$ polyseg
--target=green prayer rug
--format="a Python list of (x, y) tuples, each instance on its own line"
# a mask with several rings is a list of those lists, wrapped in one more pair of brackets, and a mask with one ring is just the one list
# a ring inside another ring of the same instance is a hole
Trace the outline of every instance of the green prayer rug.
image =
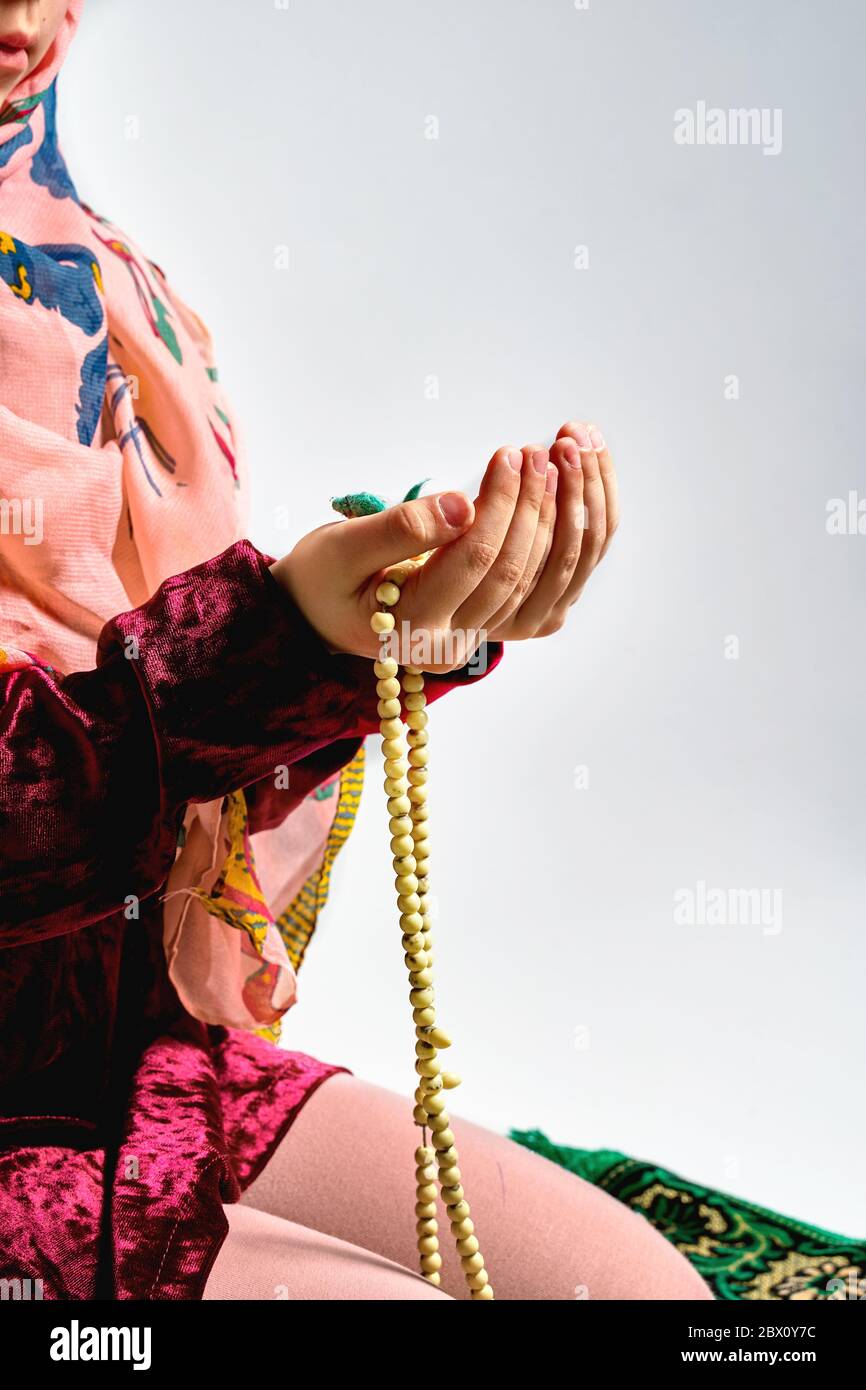
[(709, 1284), (717, 1300), (866, 1300), (866, 1242), (842, 1236), (779, 1214), (742, 1199), (683, 1179), (669, 1170), (610, 1150), (582, 1150), (555, 1145), (541, 1132), (512, 1130), (509, 1137), (597, 1186), (641, 1214), (685, 1256)]

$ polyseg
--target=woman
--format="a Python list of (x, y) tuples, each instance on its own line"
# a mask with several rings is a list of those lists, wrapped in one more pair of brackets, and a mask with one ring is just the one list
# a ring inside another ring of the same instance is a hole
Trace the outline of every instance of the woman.
[[(315, 531), (276, 563), (242, 539), (245, 475), (204, 327), (130, 241), (79, 201), (55, 142), (55, 81), (84, 0), (0, 0), (0, 346), (0, 696), (0, 831), (0, 1277), (41, 1280), (44, 1298), (466, 1298), (457, 1259), (446, 1249), (439, 1288), (415, 1274), (412, 1152), (417, 1141), (406, 1100), (263, 1038), (294, 1000), (294, 966), (302, 952), (290, 906), (341, 832), (337, 781), (377, 723), (369, 621), (382, 568), (427, 548), (437, 552), (403, 590), (398, 615), (416, 631), (445, 639), (487, 629), (483, 659), (457, 670), (431, 662), (430, 699), (472, 681), (498, 661), (502, 642), (556, 631), (608, 544), (616, 523), (616, 480), (603, 438), (585, 425), (564, 425), (553, 448), (498, 449), (474, 504), (460, 492), (422, 499)], [(462, 1122), (457, 1142), (498, 1298), (709, 1298), (691, 1266), (642, 1220), (570, 1174), (506, 1140)]]

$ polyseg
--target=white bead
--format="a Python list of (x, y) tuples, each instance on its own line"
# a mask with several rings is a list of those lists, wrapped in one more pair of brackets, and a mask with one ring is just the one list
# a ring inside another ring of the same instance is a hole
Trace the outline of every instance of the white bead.
[(389, 821), (389, 828), (392, 836), (412, 835), (414, 827), (413, 819), (408, 815), (398, 817), (391, 817)]
[(424, 677), (420, 674), (414, 674), (407, 669), (402, 678), (402, 688), (408, 693), (417, 693), (423, 690), (424, 686)]
[(402, 759), (407, 756), (407, 746), (405, 740), (401, 737), (383, 739), (381, 746), (383, 757), (388, 760)]
[(380, 732), (384, 738), (389, 738), (402, 737), (404, 733), (404, 728), (402, 720), (398, 718), (384, 720), (380, 722)]
[(392, 631), (395, 625), (395, 619), (393, 613), (376, 611), (372, 616), (370, 620), (370, 626), (375, 633), (380, 634)]
[(374, 672), (377, 678), (382, 679), (396, 677), (399, 671), (399, 666), (396, 660), (392, 657), (387, 657), (374, 662)]
[(432, 1024), (435, 1020), (435, 1011), (433, 1007), (428, 1006), (422, 1007), (415, 1007), (413, 1011), (413, 1021), (417, 1024), (425, 1025)]
[(448, 1149), (453, 1148), (455, 1142), (453, 1133), (449, 1126), (434, 1134), (433, 1142), (436, 1153), (446, 1153)]
[(405, 721), (408, 727), (412, 730), (422, 730), (426, 728), (428, 723), (428, 716), (425, 709), (409, 710)]
[(419, 931), (423, 928), (423, 919), (418, 912), (402, 913), (400, 919), (400, 924), (404, 932), (413, 934)]
[(417, 894), (418, 884), (418, 877), (413, 873), (399, 876), (395, 879), (395, 886), (401, 895)]
[(377, 693), (381, 699), (395, 698), (399, 698), (401, 690), (401, 686), (400, 682), (396, 677), (379, 679), (376, 683), (376, 687)]
[(457, 1241), (456, 1247), (459, 1255), (464, 1257), (473, 1255), (479, 1252), (479, 1243), (477, 1237), (470, 1235), (465, 1238)]
[(401, 796), (388, 798), (387, 804), (387, 808), (391, 816), (403, 816), (409, 814), (412, 809), (412, 803), (407, 794)]
[(445, 1171), (449, 1169), (455, 1169), (458, 1162), (458, 1157), (456, 1147), (452, 1144), (440, 1150), (437, 1147), (436, 1160), (439, 1166), (443, 1171), (442, 1176), (443, 1185), (455, 1185), (459, 1180), (459, 1176), (456, 1177), (452, 1176), (449, 1183), (445, 1178)]
[(454, 1089), (461, 1084), (461, 1078), (456, 1074), (452, 1072), (443, 1072), (443, 1083), (446, 1089)]
[(398, 698), (379, 699), (377, 706), (377, 713), (381, 719), (397, 717), (400, 713), (400, 702)]
[(423, 710), (427, 704), (426, 695), (421, 692), (406, 694), (404, 700), (406, 709), (411, 712), (415, 712)]
[[(409, 763), (406, 757), (393, 758), (386, 758), (384, 765), (384, 769), (385, 773), (388, 778), (400, 778), (407, 777), (409, 773)], [(409, 780), (411, 783), (411, 776)]]
[[(414, 768), (424, 768), (429, 762), (429, 750), (424, 747), (410, 749), (409, 756), (409, 763)], [(379, 702), (389, 704), (393, 702)]]
[(391, 581), (384, 581), (377, 586), (376, 593), (376, 598), (378, 602), (389, 605), (393, 605), (398, 602), (400, 595), (400, 589), (397, 584)]
[(387, 580), (398, 586), (402, 586), (405, 581), (415, 570), (417, 566), (411, 559), (388, 567), (386, 571)]
[(410, 855), (414, 847), (414, 839), (409, 835), (400, 835), (391, 839), (390, 846), (393, 855), (397, 856)]

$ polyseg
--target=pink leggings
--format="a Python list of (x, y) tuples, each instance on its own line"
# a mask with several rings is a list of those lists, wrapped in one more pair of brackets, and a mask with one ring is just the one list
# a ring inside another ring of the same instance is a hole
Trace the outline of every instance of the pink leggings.
[[(309, 1098), (271, 1161), (237, 1204), (225, 1208), (231, 1229), (210, 1273), (205, 1299), (395, 1300), (468, 1298), (446, 1221), (439, 1221), (443, 1261), (441, 1289), (434, 1288), (416, 1273), (414, 1151), (421, 1139), (404, 1098), (344, 1074), (335, 1074)], [(601, 1191), (536, 1154), (467, 1121), (454, 1120), (453, 1128), (473, 1218), (497, 1299), (711, 1299), (710, 1290), (685, 1259), (641, 1217)]]

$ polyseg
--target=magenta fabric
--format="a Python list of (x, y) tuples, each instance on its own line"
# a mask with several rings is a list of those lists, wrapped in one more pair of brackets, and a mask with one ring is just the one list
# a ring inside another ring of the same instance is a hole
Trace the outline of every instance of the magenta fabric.
[[(159, 896), (174, 858), (185, 807), (245, 787), (254, 830), (274, 824), (353, 756), (361, 739), (378, 726), (375, 686), (366, 659), (331, 654), (269, 572), (269, 558), (241, 540), (217, 557), (166, 581), (148, 603), (107, 623), (100, 636), (97, 668), (63, 677), (38, 663), (0, 673), (0, 1277), (42, 1279), (45, 1299), (198, 1298), (227, 1228), (221, 1204), (233, 1201), (264, 1165), (307, 1097), (338, 1068), (232, 1030), (208, 1028), (184, 1012), (166, 972)], [(430, 700), (474, 678), (465, 670), (427, 680)], [(277, 764), (291, 764), (290, 788), (275, 792), (272, 772)], [(486, 669), (497, 665), (502, 648), (492, 646)], [(136, 637), (138, 658), (128, 659), (129, 637)]]

